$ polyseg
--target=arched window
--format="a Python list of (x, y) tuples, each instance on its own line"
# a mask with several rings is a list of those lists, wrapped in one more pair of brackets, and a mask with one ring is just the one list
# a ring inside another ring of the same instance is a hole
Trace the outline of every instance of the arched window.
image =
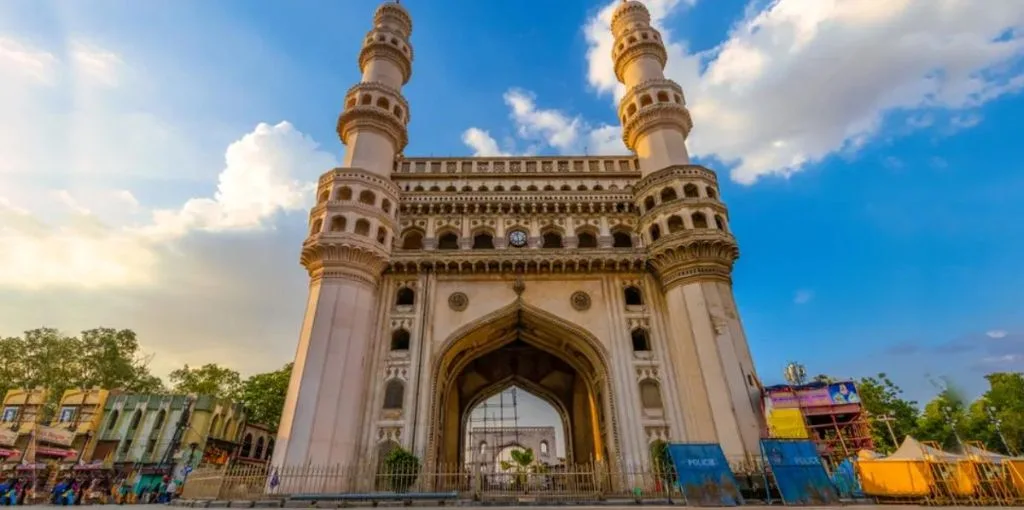
[(720, 230), (726, 230), (725, 223), (723, 217), (719, 215), (715, 215), (714, 219), (715, 219), (716, 228)]
[(643, 306), (643, 301), (642, 294), (639, 288), (635, 286), (629, 286), (624, 289), (624, 298), (626, 306)]
[(343, 186), (338, 189), (336, 196), (337, 200), (351, 200), (352, 196), (352, 189), (346, 186)]
[(262, 457), (265, 444), (264, 438), (262, 436), (257, 439), (254, 452), (252, 457), (258, 459)]
[(442, 234), (439, 238), (437, 248), (437, 249), (442, 250), (457, 250), (459, 247), (459, 242), (457, 234), (450, 232)]
[(110, 414), (107, 424), (106, 430), (111, 431), (115, 429), (119, 416), (119, 411), (115, 410)]
[(694, 212), (691, 217), (695, 229), (704, 229), (708, 228), (708, 224), (706, 216), (700, 212)]
[(521, 187), (517, 185), (513, 185), (510, 187), (510, 191), (521, 191)]
[(157, 414), (151, 429), (152, 433), (159, 433), (163, 426), (166, 416), (166, 410), (160, 410)]
[(377, 242), (381, 244), (385, 244), (387, 237), (387, 230), (383, 227), (378, 227), (377, 235), (376, 238)]
[(495, 248), (492, 235), (485, 232), (476, 234), (473, 238), (473, 249), (493, 249)]
[(649, 231), (652, 242), (657, 241), (660, 237), (661, 233), (660, 231), (660, 227), (657, 225), (652, 225)]
[(454, 185), (450, 185), (445, 188), (446, 193), (447, 192), (456, 192), (457, 190), (457, 189)]
[(548, 184), (549, 185), (545, 185), (543, 189), (545, 191), (554, 191), (555, 189), (556, 188), (552, 185)]
[(562, 248), (562, 237), (559, 233), (552, 231), (548, 232), (543, 234), (542, 239), (542, 248), (552, 249), (555, 248)]
[(360, 104), (363, 105), (368, 105), (372, 104), (372, 99), (371, 95), (367, 94), (365, 94), (361, 97)]
[[(441, 190), (442, 189), (438, 186), (436, 185), (429, 187), (429, 191), (434, 192), (440, 192)], [(420, 188), (420, 191), (422, 191), (422, 188)]]
[(469, 192), (473, 191), (472, 187), (468, 185), (464, 185), (461, 189), (461, 191), (465, 192)]
[(645, 94), (643, 96), (642, 94), (640, 101), (641, 107), (646, 106), (653, 104), (653, 100), (652, 99), (649, 95)]
[(708, 198), (712, 199), (716, 199), (717, 198), (717, 194), (713, 187), (707, 186), (706, 189), (706, 193)]
[(267, 443), (266, 452), (264, 457), (267, 461), (271, 458), (275, 445), (275, 438), (268, 438)]
[(376, 104), (379, 107), (385, 109), (390, 109), (390, 104), (386, 97), (379, 97)]
[(533, 185), (529, 185), (526, 189), (528, 191), (538, 191), (538, 190), (537, 186)]
[(487, 449), (487, 445), (486, 441), (482, 441), (479, 446), (479, 450), (481, 455), (485, 454)]
[(642, 407), (648, 410), (662, 409), (663, 407), (662, 399), (659, 386), (657, 382), (650, 379), (646, 379), (640, 382), (640, 392)]
[(359, 196), (359, 202), (364, 204), (373, 205), (376, 200), (375, 194), (371, 191), (367, 190), (363, 190)]
[(240, 457), (249, 457), (252, 450), (252, 446), (253, 438), (251, 433), (246, 433), (241, 446)]
[(654, 208), (656, 204), (654, 197), (648, 196), (644, 201), (644, 208), (645, 212), (650, 210)]
[(677, 199), (677, 194), (674, 188), (668, 187), (662, 189), (660, 193), (661, 201), (666, 202), (671, 201)]
[(369, 221), (365, 219), (360, 219), (356, 221), (354, 230), (356, 234), (367, 236), (369, 235), (370, 225)]
[(387, 199), (383, 199), (382, 202), (381, 207), (383, 211), (387, 214), (391, 214), (391, 202)]
[(587, 190), (587, 186), (585, 184), (581, 184), (576, 187), (577, 191), (585, 191)]
[(549, 452), (549, 446), (547, 441), (541, 441), (539, 446), (540, 452), (543, 455), (547, 455)]
[(619, 231), (613, 233), (613, 248), (633, 248), (632, 237), (629, 233)]
[(410, 333), (403, 328), (394, 331), (392, 335), (390, 347), (392, 351), (404, 351), (409, 350), (410, 344)]
[(329, 190), (325, 190), (319, 195), (318, 199), (318, 203), (323, 203), (328, 201), (329, 197)]
[(578, 244), (578, 248), (597, 248), (598, 245), (597, 238), (593, 233), (586, 231), (577, 234)]
[(697, 198), (699, 195), (697, 186), (691, 183), (684, 185), (683, 191), (686, 198)]
[[(142, 413), (140, 410), (136, 410), (133, 416), (128, 429), (132, 431), (136, 430), (140, 423), (142, 417)], [(219, 416), (214, 419), (219, 420)]]
[(657, 100), (659, 103), (662, 102), (670, 102), (670, 100), (668, 94), (664, 91), (659, 91), (657, 94)]
[(496, 185), (494, 189), (495, 191), (500, 192), (505, 191), (505, 187), (499, 184), (500, 185)]
[(634, 352), (646, 352), (651, 350), (650, 345), (649, 335), (646, 329), (641, 328), (632, 329), (631, 335), (632, 347)]
[(396, 306), (410, 306), (414, 305), (415, 299), (415, 291), (408, 287), (401, 287), (398, 291), (396, 297)]
[(561, 192), (562, 191), (571, 191), (572, 189), (571, 185), (565, 184), (560, 187)]
[(323, 220), (318, 218), (313, 223), (310, 230), (310, 235), (314, 235), (318, 234), (322, 231), (323, 225)]
[(340, 215), (332, 217), (329, 229), (332, 232), (341, 232), (346, 229), (347, 219), (343, 216)]
[(423, 234), (419, 231), (413, 230), (408, 232), (403, 236), (402, 245), (402, 249), (411, 250), (415, 249), (418, 250), (423, 248)]
[(383, 408), (387, 410), (397, 410), (402, 409), (404, 397), (404, 383), (397, 379), (392, 379), (387, 384), (385, 388), (384, 403)]
[(685, 227), (682, 218), (676, 215), (673, 215), (668, 218), (667, 223), (669, 233), (672, 233), (683, 230)]

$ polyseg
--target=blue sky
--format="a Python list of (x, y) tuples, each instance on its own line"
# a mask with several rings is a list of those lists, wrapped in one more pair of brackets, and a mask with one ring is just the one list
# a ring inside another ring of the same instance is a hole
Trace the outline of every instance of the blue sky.
[[(949, 1), (941, 11), (925, 0), (833, 1), (650, 0), (651, 11), (670, 44), (667, 74), (683, 86), (696, 123), (688, 145), (698, 161), (718, 171), (742, 254), (734, 275), (738, 303), (763, 380), (776, 383), (787, 360), (800, 361), (813, 373), (859, 376), (886, 370), (917, 399), (933, 393), (927, 376), (949, 375), (976, 394), (986, 370), (1024, 370), (1024, 225), (1024, 148), (1014, 139), (1023, 111), (1024, 5), (1016, 0)], [(0, 5), (0, 111), (0, 154), (0, 239), (8, 249), (0, 256), (0, 335), (49, 324), (72, 332), (100, 324), (135, 328), (156, 356), (153, 369), (163, 373), (183, 363), (220, 362), (249, 372), (274, 368), (292, 356), (305, 292), (305, 273), (296, 263), (311, 182), (343, 154), (334, 129), (343, 93), (360, 78), (355, 58), (378, 1), (185, 0), (141, 2), (105, 0), (9, 0)], [(414, 20), (415, 71), (404, 92), (412, 107), (408, 155), (536, 154), (620, 152), (614, 108), (617, 92), (606, 51), (608, 2), (573, 0), (488, 2), (405, 0)], [(469, 129), (484, 136), (465, 141)]]

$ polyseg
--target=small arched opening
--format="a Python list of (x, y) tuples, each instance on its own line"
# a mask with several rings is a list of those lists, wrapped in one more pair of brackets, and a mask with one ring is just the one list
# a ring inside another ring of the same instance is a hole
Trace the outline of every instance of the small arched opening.
[(413, 306), (415, 302), (415, 291), (408, 287), (402, 287), (397, 291), (396, 298), (396, 306)]
[(695, 198), (699, 197), (698, 187), (690, 182), (683, 187), (684, 193), (685, 198)]
[(401, 380), (395, 379), (390, 379), (386, 385), (384, 398), (383, 409), (388, 410), (400, 410), (403, 406), (405, 385)]
[(597, 236), (593, 232), (589, 231), (582, 231), (577, 234), (577, 238), (578, 242), (577, 244), (579, 248), (597, 248), (598, 246)]
[(632, 350), (635, 352), (647, 352), (651, 350), (650, 340), (648, 331), (643, 328), (637, 328), (632, 330), (631, 334)]
[(360, 219), (356, 221), (355, 226), (354, 232), (359, 235), (369, 236), (370, 228), (370, 224), (368, 220), (364, 219)]
[(666, 187), (661, 190), (660, 195), (661, 201), (664, 202), (672, 201), (677, 199), (677, 194), (675, 189), (670, 187)]
[(473, 236), (473, 249), (477, 250), (478, 249), (487, 250), (495, 248), (493, 236), (488, 232), (479, 232)]
[(667, 225), (669, 233), (674, 233), (680, 231), (684, 229), (684, 223), (682, 218), (676, 215), (671, 215), (667, 221)]
[(390, 348), (391, 351), (405, 351), (409, 350), (411, 342), (411, 335), (406, 329), (400, 328), (392, 333)]
[(632, 248), (633, 246), (632, 236), (629, 233), (621, 231), (617, 231), (612, 233), (613, 241), (613, 248)]
[(442, 250), (457, 250), (459, 247), (459, 242), (458, 235), (453, 232), (446, 232), (441, 235), (438, 239), (437, 249)]
[(418, 250), (423, 249), (423, 233), (417, 230), (413, 230), (405, 233), (402, 239), (402, 249), (407, 250)]
[(700, 212), (696, 212), (692, 214), (691, 218), (695, 229), (704, 229), (708, 228), (707, 216)]
[(635, 286), (632, 285), (625, 287), (623, 293), (626, 306), (643, 306), (643, 299), (641, 290)]

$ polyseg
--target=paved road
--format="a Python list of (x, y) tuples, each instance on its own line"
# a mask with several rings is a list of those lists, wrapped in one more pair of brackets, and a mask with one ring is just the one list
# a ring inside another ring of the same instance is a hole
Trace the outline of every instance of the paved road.
[[(924, 509), (931, 510), (954, 509), (961, 509), (965, 507), (948, 507), (905, 505), (853, 505), (826, 507), (786, 507), (781, 505), (767, 506), (748, 506), (739, 507), (745, 509), (781, 510), (787, 508), (792, 508), (800, 510), (817, 510), (843, 508), (845, 510), (905, 510)], [(523, 505), (515, 508), (535, 510), (634, 510), (638, 509), (647, 510), (679, 510), (686, 507), (672, 506), (666, 506), (662, 507), (645, 505), (641, 507), (633, 505), (615, 506), (570, 506), (546, 507)], [(143, 510), (165, 510), (169, 507), (162, 505), (154, 505), (109, 505), (116, 508)], [(67, 509), (63, 507), (48, 505), (33, 505), (25, 508), (40, 509)], [(489, 506), (485, 507), (474, 507), (458, 505), (458, 508), (492, 510), (500, 507)], [(1003, 509), (1024, 509), (1024, 507), (999, 507)]]

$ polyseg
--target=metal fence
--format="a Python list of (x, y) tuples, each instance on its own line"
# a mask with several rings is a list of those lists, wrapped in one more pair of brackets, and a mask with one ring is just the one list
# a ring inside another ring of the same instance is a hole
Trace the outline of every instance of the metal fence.
[(375, 466), (302, 466), (277, 468), (265, 466), (238, 466), (227, 468), (199, 468), (190, 473), (183, 487), (182, 498), (189, 499), (234, 500), (256, 500), (312, 493), (357, 493), (369, 495), (391, 493), (454, 493), (458, 499), (485, 501), (513, 500), (518, 501), (573, 502), (596, 501), (615, 498), (653, 500), (681, 499), (670, 474), (645, 466), (623, 466), (613, 469), (603, 462), (542, 468), (514, 469), (505, 472), (483, 471), (470, 471), (461, 466), (434, 466), (397, 471), (378, 470)]

